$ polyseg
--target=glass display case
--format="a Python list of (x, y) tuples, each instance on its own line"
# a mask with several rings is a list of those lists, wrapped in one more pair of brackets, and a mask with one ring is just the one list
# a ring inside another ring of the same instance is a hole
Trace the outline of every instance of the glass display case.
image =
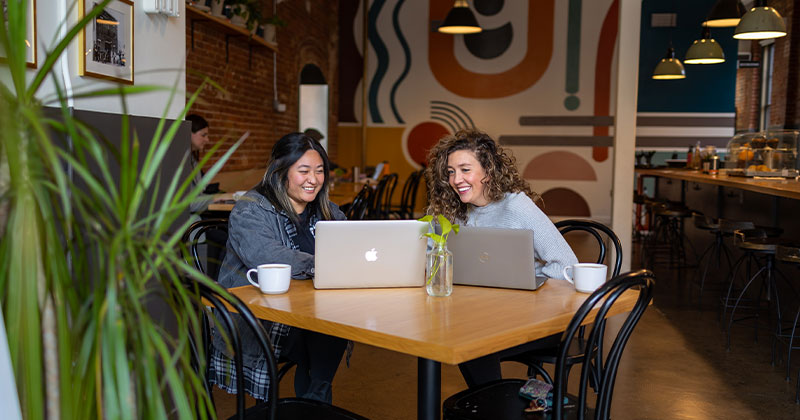
[(768, 131), (752, 132), (737, 134), (728, 142), (725, 169), (729, 176), (773, 176), (794, 177), (798, 176), (797, 163), (797, 148), (800, 131), (794, 130), (766, 130)]

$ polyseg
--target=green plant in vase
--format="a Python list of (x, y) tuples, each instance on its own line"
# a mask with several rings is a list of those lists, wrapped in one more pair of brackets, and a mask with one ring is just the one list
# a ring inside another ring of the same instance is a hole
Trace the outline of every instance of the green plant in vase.
[(449, 296), (452, 292), (452, 267), (453, 255), (447, 248), (447, 241), (450, 233), (458, 234), (459, 228), (459, 224), (453, 224), (444, 216), (440, 214), (436, 216), (436, 220), (441, 228), (441, 234), (435, 233), (434, 215), (427, 215), (419, 219), (419, 221), (429, 223), (431, 231), (423, 235), (429, 238), (434, 242), (434, 247), (426, 254), (426, 288), (429, 295), (434, 296)]

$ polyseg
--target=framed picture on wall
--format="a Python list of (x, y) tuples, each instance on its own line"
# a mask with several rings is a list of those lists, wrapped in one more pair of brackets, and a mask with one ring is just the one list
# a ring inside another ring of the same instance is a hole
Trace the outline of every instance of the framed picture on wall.
[[(80, 44), (82, 48), (79, 61), (79, 74), (128, 84), (134, 84), (134, 30), (133, 21), (134, 9), (133, 2), (129, 0), (112, 0), (93, 20), (86, 25), (81, 34)], [(81, 16), (85, 16), (93, 10), (100, 2), (96, 0), (79, 0)]]
[[(37, 68), (37, 57), (36, 22), (36, 0), (27, 0), (26, 4), (27, 8), (26, 13), (27, 22), (26, 29), (27, 30), (24, 42), (26, 46), (26, 63), (29, 68)], [(7, 16), (8, 0), (0, 0), (3, 16)], [(1, 45), (0, 47), (0, 63), (5, 59), (6, 54)]]

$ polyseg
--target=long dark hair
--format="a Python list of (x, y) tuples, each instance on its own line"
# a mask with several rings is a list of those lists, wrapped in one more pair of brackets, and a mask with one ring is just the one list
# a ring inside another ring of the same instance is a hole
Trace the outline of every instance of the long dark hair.
[(447, 165), (449, 155), (458, 150), (467, 150), (473, 152), (487, 175), (483, 181), (486, 195), (490, 202), (495, 202), (501, 200), (507, 192), (522, 192), (529, 196), (534, 202), (541, 202), (539, 195), (532, 191), (529, 185), (520, 175), (516, 167), (515, 158), (498, 144), (488, 134), (475, 130), (463, 129), (452, 135), (443, 137), (429, 152), (427, 158), (428, 165), (425, 172), (427, 183), (429, 205), (427, 209), (427, 214), (442, 214), (450, 220), (466, 221), (469, 204), (461, 202), (457, 194), (449, 184), (449, 177)]
[[(185, 120), (191, 122), (191, 133), (194, 134), (199, 131), (205, 128), (209, 127), (208, 122), (201, 116), (197, 114), (188, 114), (185, 116)], [(200, 151), (192, 151), (191, 154), (194, 162), (198, 162), (200, 159)]]
[(330, 163), (326, 152), (320, 143), (303, 133), (296, 132), (285, 135), (273, 147), (266, 171), (262, 180), (255, 189), (269, 200), (275, 208), (284, 212), (296, 223), (300, 220), (291, 203), (288, 194), (288, 172), (291, 166), (296, 162), (309, 150), (313, 150), (319, 153), (322, 159), (324, 167), (324, 182), (314, 201), (308, 204), (311, 212), (317, 212), (322, 220), (329, 220), (333, 218), (329, 200), (329, 173)]

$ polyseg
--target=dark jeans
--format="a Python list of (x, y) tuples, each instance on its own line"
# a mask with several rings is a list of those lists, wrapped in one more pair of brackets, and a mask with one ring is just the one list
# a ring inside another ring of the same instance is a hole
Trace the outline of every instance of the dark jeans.
[(561, 338), (561, 332), (544, 338), (520, 345), (459, 364), (459, 368), (469, 388), (474, 388), (489, 382), (502, 379), (500, 364), (502, 359), (529, 351), (558, 346)]
[(332, 403), (332, 395), (331, 384), (340, 363), (347, 344), (347, 340), (299, 328), (292, 328), (287, 340), (286, 346), (283, 350), (282, 355), (297, 363), (294, 381), (295, 392), (296, 396), (320, 401), (328, 403)]

